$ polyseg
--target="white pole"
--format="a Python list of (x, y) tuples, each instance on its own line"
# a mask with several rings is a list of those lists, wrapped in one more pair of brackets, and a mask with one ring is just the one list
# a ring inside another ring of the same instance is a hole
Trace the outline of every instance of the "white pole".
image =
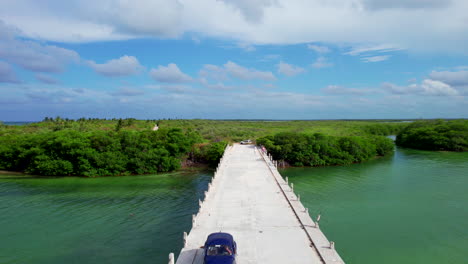
[(170, 253), (169, 256), (169, 260), (168, 264), (174, 264), (174, 253)]

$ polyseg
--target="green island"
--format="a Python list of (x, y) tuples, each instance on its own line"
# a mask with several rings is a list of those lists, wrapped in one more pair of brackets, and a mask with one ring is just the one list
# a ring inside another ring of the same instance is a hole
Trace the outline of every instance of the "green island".
[(425, 150), (448, 151), (468, 151), (468, 120), (452, 120), (448, 121), (444, 120), (423, 121), (414, 122), (403, 129), (396, 137), (396, 144), (403, 147)]
[(77, 120), (58, 118), (46, 118), (41, 122), (18, 126), (4, 125), (0, 124), (0, 170), (17, 171), (35, 175), (52, 176), (80, 176), (139, 175), (173, 171), (182, 167), (199, 166), (216, 166), (227, 144), (250, 138), (266, 148), (276, 160), (281, 160), (282, 164), (294, 166), (315, 166), (344, 165), (362, 162), (392, 153), (394, 149), (393, 141), (386, 136), (397, 135), (397, 144), (406, 147), (439, 150), (467, 151), (468, 120), (442, 121), (420, 121), (412, 123), (386, 120), (358, 121), (256, 121), (234, 120), (137, 120), (132, 118), (122, 119), (90, 119), (82, 118)]

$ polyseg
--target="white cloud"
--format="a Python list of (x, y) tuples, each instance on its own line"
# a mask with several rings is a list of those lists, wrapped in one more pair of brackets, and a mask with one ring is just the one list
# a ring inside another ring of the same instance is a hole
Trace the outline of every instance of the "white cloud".
[(118, 59), (114, 59), (110, 60), (103, 64), (98, 64), (93, 61), (88, 61), (87, 64), (92, 68), (99, 74), (106, 76), (111, 77), (127, 76), (135, 74), (141, 71), (143, 67), (139, 62), (136, 57), (124, 55)]
[(196, 90), (192, 87), (188, 85), (180, 84), (173, 84), (171, 85), (162, 85), (161, 88), (171, 93), (178, 94), (185, 94), (196, 93)]
[(440, 8), (450, 6), (450, 0), (392, 0), (364, 0), (363, 3), (366, 8), (371, 9), (402, 9), (406, 8), (413, 9)]
[(361, 58), (361, 61), (366, 62), (377, 62), (384, 61), (390, 58), (392, 56), (388, 55), (383, 55), (381, 56), (377, 56), (365, 57)]
[(37, 42), (22, 39), (16, 37), (20, 32), (14, 28), (6, 25), (0, 20), (0, 58), (13, 64), (15, 64), (25, 69), (37, 72), (62, 72), (68, 64), (79, 61), (79, 55), (74, 51), (52, 45), (44, 45)]
[(157, 69), (151, 69), (150, 74), (151, 77), (155, 80), (166, 83), (184, 83), (193, 81), (193, 79), (188, 75), (184, 73), (180, 70), (176, 64), (172, 63), (170, 63), (167, 67), (165, 66), (159, 65)]
[(278, 73), (288, 76), (294, 76), (299, 74), (305, 72), (305, 69), (298, 66), (297, 66), (283, 62), (281, 61), (277, 66)]
[(402, 48), (394, 46), (395, 45), (382, 44), (378, 44), (380, 45), (358, 45), (353, 47), (347, 52), (345, 54), (354, 56), (372, 53), (374, 54), (377, 53), (383, 53), (397, 51), (402, 50)]
[(458, 71), (434, 71), (429, 75), (432, 79), (441, 81), (451, 85), (457, 86), (460, 85), (468, 85), (468, 70), (462, 70)]
[(244, 43), (238, 43), (237, 46), (238, 47), (242, 49), (247, 52), (252, 52), (256, 50), (255, 46), (252, 45), (248, 43), (242, 42)]
[(240, 11), (247, 21), (254, 23), (257, 23), (262, 21), (264, 13), (264, 9), (272, 5), (277, 4), (277, 0), (220, 0), (229, 5), (231, 5), (236, 8)]
[(281, 55), (277, 54), (266, 54), (268, 55), (264, 55), (260, 60), (261, 61), (266, 61), (277, 60), (281, 58)]
[(199, 75), (204, 78), (209, 78), (214, 80), (223, 81), (228, 79), (227, 73), (223, 67), (218, 66), (210, 64), (205, 64), (199, 72)]
[(400, 86), (390, 83), (386, 83), (382, 84), (382, 88), (387, 91), (393, 94), (400, 94), (402, 95), (407, 94), (407, 95), (411, 94), (433, 96), (455, 96), (460, 94), (458, 90), (455, 89), (449, 85), (443, 82), (435, 80), (429, 79), (424, 79), (421, 84), (411, 84), (407, 86)]
[(209, 83), (207, 79), (203, 78), (201, 78), (200, 81), (201, 84), (206, 88), (214, 90), (231, 90), (235, 87), (231, 86), (228, 86), (221, 82), (213, 83)]
[(430, 73), (429, 78), (445, 83), (449, 85), (455, 89), (461, 94), (464, 95), (468, 95), (468, 69), (467, 69), (463, 67), (457, 67), (455, 68), (459, 71), (434, 71)]
[(395, 84), (387, 82), (385, 83), (383, 83), (381, 87), (388, 92), (392, 93), (393, 94), (403, 95), (406, 94), (415, 94), (420, 92), (420, 89), (418, 85), (414, 84), (413, 84), (406, 86), (399, 86)]
[(277, 79), (272, 72), (266, 71), (262, 71), (252, 68), (247, 68), (237, 64), (231, 61), (229, 61), (221, 66), (209, 64), (204, 65), (202, 69), (199, 72), (199, 74), (202, 78), (215, 80), (218, 81), (224, 81), (229, 79), (229, 77), (244, 80), (256, 80), (273, 81)]
[(0, 61), (0, 83), (18, 83), (19, 81), (12, 67), (8, 64), (4, 62)]
[(120, 96), (129, 97), (143, 95), (144, 93), (145, 92), (140, 89), (129, 87), (122, 87), (115, 91), (110, 93), (111, 95), (116, 96)]
[(23, 105), (27, 104), (31, 114), (36, 114), (32, 109), (40, 105), (49, 105), (72, 104), (85, 104), (87, 108), (92, 109), (95, 107), (95, 103), (110, 98), (107, 92), (99, 91), (83, 88), (74, 88), (55, 85), (51, 86), (49, 85), (35, 84), (32, 86), (26, 86), (20, 91), (16, 90), (16, 93), (10, 93), (10, 95), (14, 95), (15, 98), (21, 98), (23, 100)]
[(329, 53), (331, 51), (327, 46), (323, 46), (317, 45), (309, 44), (307, 45), (308, 49), (314, 50), (316, 52), (320, 54)]
[(323, 68), (332, 67), (334, 64), (330, 62), (328, 62), (327, 58), (323, 57), (318, 57), (316, 61), (312, 64), (310, 65), (314, 68), (318, 69)]
[(468, 41), (467, 17), (468, 1), (464, 0), (445, 1), (441, 0), (354, 0), (350, 1), (296, 0), (227, 0), (221, 1), (213, 0), (181, 1), (169, 0), (145, 0), (129, 1), (123, 0), (107, 1), (73, 0), (64, 1), (56, 0), (41, 1), (31, 0), (16, 0), (0, 7), (0, 19), (19, 27), (30, 37), (59, 41), (81, 41), (110, 40), (141, 37), (176, 38), (187, 32), (215, 38), (229, 38), (241, 43), (257, 44), (292, 44), (317, 42), (346, 44), (373, 43), (381, 44), (390, 43), (397, 47), (408, 48), (413, 51), (438, 51), (454, 53), (467, 53), (466, 48)]
[(227, 63), (223, 65), (226, 72), (226, 73), (235, 78), (237, 78), (243, 80), (257, 80), (272, 81), (276, 80), (276, 78), (273, 74), (272, 72), (266, 71), (261, 71), (251, 68), (247, 68), (239, 65), (231, 61), (228, 61)]
[(453, 88), (449, 85), (443, 82), (435, 80), (428, 79), (424, 79), (421, 85), (422, 91), (423, 94), (439, 96), (448, 96), (459, 95), (458, 91)]
[(37, 74), (35, 74), (35, 79), (43, 83), (48, 84), (56, 84), (60, 83), (54, 78), (48, 75), (39, 73)]
[(333, 95), (365, 95), (377, 93), (377, 91), (373, 89), (363, 89), (351, 88), (347, 88), (342, 86), (334, 85), (330, 85), (322, 89), (322, 92)]

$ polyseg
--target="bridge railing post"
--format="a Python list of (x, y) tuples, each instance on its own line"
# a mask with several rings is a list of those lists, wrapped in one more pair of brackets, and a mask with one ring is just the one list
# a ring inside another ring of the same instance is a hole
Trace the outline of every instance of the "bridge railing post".
[(185, 248), (187, 244), (187, 238), (188, 236), (186, 232), (183, 232), (183, 244)]
[(168, 264), (174, 264), (174, 253), (170, 253), (169, 256), (169, 260)]

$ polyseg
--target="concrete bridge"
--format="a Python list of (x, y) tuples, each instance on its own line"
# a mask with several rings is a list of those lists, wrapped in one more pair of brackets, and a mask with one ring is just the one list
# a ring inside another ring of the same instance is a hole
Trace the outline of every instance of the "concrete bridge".
[[(237, 264), (271, 264), (344, 263), (334, 248), (334, 243), (329, 241), (321, 231), (318, 224), (318, 220), (313, 221), (300, 201), (300, 197), (293, 192), (293, 185), (284, 180), (276, 169), (275, 162), (270, 159), (269, 155), (252, 145), (236, 145), (228, 146), (205, 195), (204, 201), (199, 201), (200, 207), (199, 212), (192, 217), (193, 225), (190, 234), (184, 233), (184, 246), (177, 260), (177, 264), (203, 264), (204, 251), (201, 247), (210, 233), (223, 231), (232, 234), (237, 243)], [(170, 253), (169, 258), (169, 264), (174, 263), (174, 254)]]

